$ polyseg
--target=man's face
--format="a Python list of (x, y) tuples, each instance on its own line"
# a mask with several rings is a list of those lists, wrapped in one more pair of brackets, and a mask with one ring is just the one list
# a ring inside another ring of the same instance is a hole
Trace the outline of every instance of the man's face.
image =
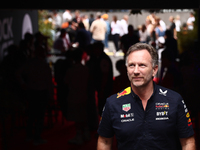
[(145, 50), (140, 50), (132, 52), (127, 58), (127, 73), (132, 86), (137, 87), (143, 87), (147, 86), (151, 81), (152, 83), (152, 77), (156, 75), (158, 68), (158, 66), (157, 66), (153, 68), (152, 64), (152, 60), (151, 56), (148, 51), (144, 49)]
[(170, 23), (171, 22), (173, 22), (173, 17), (171, 15), (169, 18)]

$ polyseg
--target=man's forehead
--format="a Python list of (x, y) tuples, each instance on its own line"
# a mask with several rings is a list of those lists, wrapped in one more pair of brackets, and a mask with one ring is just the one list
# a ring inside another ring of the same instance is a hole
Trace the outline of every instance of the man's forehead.
[[(143, 50), (136, 50), (132, 52), (131, 52), (127, 58), (128, 61), (135, 61), (133, 60), (142, 61), (149, 61), (147, 60), (152, 61), (152, 59), (150, 53), (145, 49), (141, 49)], [(134, 56), (134, 60), (133, 58)]]
[(134, 54), (139, 55), (149, 55), (151, 58), (151, 56), (148, 50), (146, 49), (141, 49), (133, 51), (129, 54), (133, 56)]

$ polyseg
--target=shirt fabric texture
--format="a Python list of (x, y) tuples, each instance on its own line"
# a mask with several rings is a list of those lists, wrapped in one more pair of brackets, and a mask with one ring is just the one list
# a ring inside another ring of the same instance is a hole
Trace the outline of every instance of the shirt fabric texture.
[(154, 92), (148, 102), (145, 111), (143, 108), (142, 103), (138, 96), (131, 90), (131, 87), (129, 87), (119, 93), (115, 94), (108, 98), (103, 111), (102, 115), (102, 119), (99, 125), (98, 134), (103, 137), (110, 138), (115, 135), (117, 140), (119, 150), (136, 150), (149, 149), (154, 150), (158, 149), (167, 150), (174, 150), (181, 149), (179, 138), (186, 138), (194, 135), (193, 129), (190, 116), (185, 103), (181, 96), (176, 92), (158, 85), (154, 84)]

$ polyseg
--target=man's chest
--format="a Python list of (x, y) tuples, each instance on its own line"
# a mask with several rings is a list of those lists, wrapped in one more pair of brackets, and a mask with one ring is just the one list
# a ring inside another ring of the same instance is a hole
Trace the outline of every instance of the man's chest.
[(145, 111), (144, 109), (141, 101), (129, 102), (121, 103), (120, 106), (116, 107), (112, 116), (113, 125), (116, 135), (118, 135), (122, 137), (127, 137), (127, 135), (129, 135), (135, 137), (140, 136), (147, 135), (151, 136), (152, 134), (157, 135), (159, 135), (162, 131), (162, 134), (167, 134), (171, 132), (175, 129), (176, 123), (176, 110), (175, 106), (164, 100), (165, 101), (152, 101), (147, 103)]

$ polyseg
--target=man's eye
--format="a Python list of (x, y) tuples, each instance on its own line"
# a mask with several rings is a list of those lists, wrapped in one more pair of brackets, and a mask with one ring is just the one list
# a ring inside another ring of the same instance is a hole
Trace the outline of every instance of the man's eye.
[(139, 66), (144, 67), (145, 67), (145, 64), (142, 64)]

